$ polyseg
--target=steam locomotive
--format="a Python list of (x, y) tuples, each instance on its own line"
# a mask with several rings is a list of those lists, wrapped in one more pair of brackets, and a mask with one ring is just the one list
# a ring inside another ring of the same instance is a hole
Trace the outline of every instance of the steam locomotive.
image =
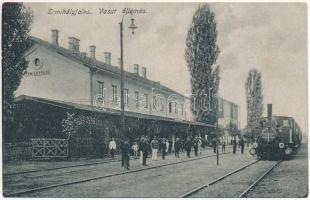
[(280, 116), (270, 116), (267, 118), (261, 118), (260, 122), (261, 126), (261, 132), (257, 139), (255, 143), (253, 143), (253, 147), (250, 151), (251, 154), (256, 154), (259, 159), (280, 159), (287, 158), (295, 152), (301, 144), (302, 138), (302, 133), (300, 127), (292, 117)]

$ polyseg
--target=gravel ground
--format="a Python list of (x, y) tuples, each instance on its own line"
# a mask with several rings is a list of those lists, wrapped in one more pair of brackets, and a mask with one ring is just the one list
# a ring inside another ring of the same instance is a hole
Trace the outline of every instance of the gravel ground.
[(266, 197), (273, 198), (293, 198), (308, 197), (308, 146), (305, 142), (300, 148), (296, 155), (292, 159), (288, 160), (282, 162), (252, 190), (250, 192), (246, 197), (253, 197), (262, 198)]
[[(110, 162), (108, 163), (70, 168), (61, 169), (49, 171), (35, 172), (10, 176), (3, 176), (4, 193), (9, 193), (39, 187), (47, 186), (47, 185), (63, 183), (71, 181), (84, 180), (84, 179), (116, 173), (123, 172), (123, 168), (120, 166), (120, 162)], [(177, 161), (188, 160), (182, 152), (180, 159), (176, 159), (171, 155), (166, 157), (166, 160), (162, 161), (160, 157), (158, 161), (150, 161), (150, 159), (147, 161), (150, 167), (165, 164), (177, 162)], [(131, 160), (131, 169), (141, 169), (143, 168), (139, 162), (139, 160)], [(208, 155), (214, 155), (211, 149), (203, 151), (201, 157)], [(68, 165), (67, 163), (64, 163), (64, 167)]]
[(23, 195), (25, 197), (178, 197), (202, 184), (215, 179), (229, 172), (253, 161), (253, 157), (247, 154), (241, 155), (226, 154), (221, 156), (220, 165), (216, 167), (216, 157), (212, 157), (183, 163), (180, 164), (142, 171), (135, 173), (125, 174), (118, 176), (91, 181), (83, 183), (54, 188), (46, 190)]
[(189, 197), (194, 198), (198, 198), (196, 197), (205, 198), (230, 198), (239, 197), (240, 194), (246, 189), (258, 178), (266, 171), (277, 162), (273, 161), (259, 161), (259, 162), (244, 169), (243, 170), (236, 173), (206, 188), (201, 190), (194, 194)]

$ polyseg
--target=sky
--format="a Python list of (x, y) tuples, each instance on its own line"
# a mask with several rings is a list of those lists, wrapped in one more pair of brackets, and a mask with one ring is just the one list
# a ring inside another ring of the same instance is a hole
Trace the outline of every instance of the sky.
[[(264, 102), (264, 115), (266, 115), (266, 103), (273, 103), (273, 115), (293, 116), (304, 131), (307, 131), (307, 95), (307, 7), (306, 3), (209, 3), (210, 7), (215, 14), (217, 25), (218, 36), (217, 40), (220, 52), (217, 62), (220, 66), (220, 96), (236, 103), (240, 106), (240, 123), (243, 128), (246, 124), (246, 112), (245, 81), (249, 70), (255, 68), (262, 73), (262, 79)], [(86, 4), (62, 3), (26, 3), (34, 12), (34, 17), (31, 34), (44, 40), (51, 41), (51, 29), (59, 29), (59, 42), (61, 46), (68, 47), (68, 37), (73, 36), (80, 39), (80, 50), (89, 53), (89, 45), (96, 45), (96, 59), (104, 61), (104, 51), (112, 52), (112, 64), (117, 65), (120, 53), (119, 24), (123, 16), (122, 12), (123, 8), (142, 9), (146, 12), (132, 15), (126, 15), (124, 19), (124, 61), (125, 69), (132, 72), (134, 63), (147, 67), (147, 75), (149, 79), (157, 81), (181, 93), (189, 96), (191, 92), (190, 75), (184, 58), (186, 36), (194, 13), (200, 3), (90, 3)], [(80, 9), (89, 10), (92, 14), (72, 15), (48, 14), (50, 9), (59, 10), (64, 9)], [(135, 18), (135, 23), (138, 27), (133, 36), (128, 28), (131, 18)], [(116, 10), (114, 14), (99, 14), (99, 8), (107, 10)]]

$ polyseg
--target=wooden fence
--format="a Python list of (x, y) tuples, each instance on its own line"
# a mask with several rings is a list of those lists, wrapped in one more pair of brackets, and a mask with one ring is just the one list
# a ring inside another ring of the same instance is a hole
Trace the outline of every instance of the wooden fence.
[(67, 158), (68, 156), (68, 141), (67, 139), (41, 138), (33, 138), (35, 139), (31, 139), (32, 143), (32, 157), (34, 158), (41, 159), (60, 158)]

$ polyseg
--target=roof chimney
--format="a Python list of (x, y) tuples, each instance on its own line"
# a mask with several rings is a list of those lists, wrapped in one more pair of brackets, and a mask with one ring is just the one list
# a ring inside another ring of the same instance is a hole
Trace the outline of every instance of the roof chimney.
[(109, 52), (104, 52), (105, 59), (105, 63), (109, 65), (111, 65), (111, 53)]
[(147, 78), (147, 72), (146, 67), (142, 67), (141, 69), (142, 71), (142, 76), (143, 78)]
[(73, 51), (74, 54), (79, 54), (79, 44), (80, 40), (74, 37), (69, 37), (69, 50)]
[(95, 59), (96, 59), (95, 54), (95, 52), (96, 46), (92, 45), (90, 47), (89, 45), (90, 51), (90, 58)]
[(138, 75), (139, 75), (139, 65), (138, 64), (134, 64), (134, 73)]
[(58, 36), (59, 30), (55, 29), (53, 29), (51, 30), (52, 34), (52, 44), (58, 46), (59, 46), (58, 40)]

